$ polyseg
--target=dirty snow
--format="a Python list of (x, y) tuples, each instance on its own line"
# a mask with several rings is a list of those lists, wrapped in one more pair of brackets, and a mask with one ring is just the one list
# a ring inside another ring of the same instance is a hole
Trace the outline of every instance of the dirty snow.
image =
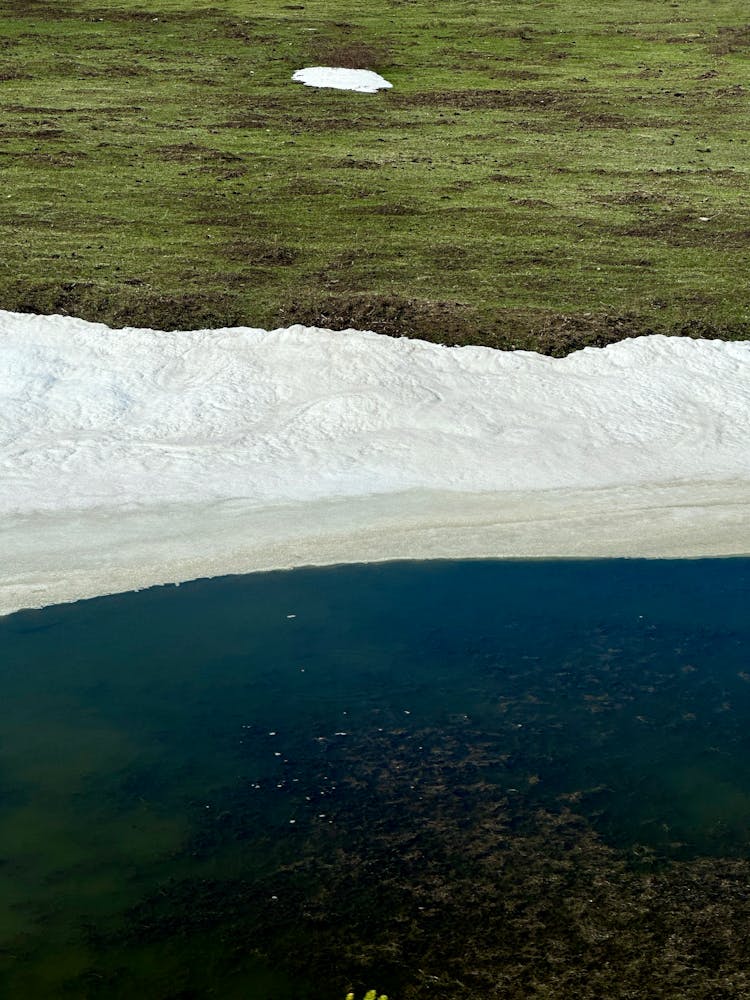
[(379, 90), (392, 88), (392, 84), (376, 73), (369, 70), (327, 67), (308, 67), (295, 72), (292, 77), (293, 81), (312, 87), (346, 90), (364, 93), (375, 93)]
[(336, 333), (297, 326), (271, 332), (244, 328), (183, 333), (117, 330), (68, 318), (0, 313), (0, 612), (200, 576), (313, 563), (443, 556), (685, 556), (750, 553), (750, 344), (650, 336), (579, 352), (561, 361), (523, 352), (503, 353), (477, 347), (453, 348), (360, 332)]

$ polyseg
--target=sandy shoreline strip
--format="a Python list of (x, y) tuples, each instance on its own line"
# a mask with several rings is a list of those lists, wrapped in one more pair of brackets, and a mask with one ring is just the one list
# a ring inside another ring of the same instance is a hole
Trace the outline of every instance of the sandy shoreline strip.
[(471, 558), (695, 557), (750, 554), (750, 344), (648, 337), (556, 360), (521, 352), (505, 354), (481, 348), (450, 348), (356, 332), (334, 333), (297, 327), (271, 332), (244, 329), (185, 333), (118, 331), (72, 319), (0, 314), (0, 613), (205, 576), (307, 565), (394, 559)]
[(718, 483), (552, 494), (408, 494), (322, 501), (252, 510), (236, 500), (199, 508), (145, 508), (126, 512), (101, 510), (60, 514), (39, 514), (6, 518), (0, 527), (0, 550), (6, 554), (0, 582), (0, 614), (150, 586), (212, 576), (318, 565), (410, 559), (503, 558), (597, 558), (614, 557), (691, 558), (750, 554), (750, 508), (746, 483)]

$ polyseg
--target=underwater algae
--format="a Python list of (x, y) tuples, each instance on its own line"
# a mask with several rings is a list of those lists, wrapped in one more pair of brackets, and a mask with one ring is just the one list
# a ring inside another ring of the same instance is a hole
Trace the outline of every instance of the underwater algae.
[[(5, 618), (0, 634), (7, 713), (0, 724), (1, 854), (9, 895), (22, 900), (0, 924), (0, 986), (8, 996), (324, 998), (364, 993), (374, 983), (391, 998), (739, 997), (749, 990), (746, 943), (750, 926), (750, 796), (747, 559), (679, 563), (445, 563), (342, 567), (206, 581)], [(14, 837), (23, 816), (45, 820), (35, 868)]]

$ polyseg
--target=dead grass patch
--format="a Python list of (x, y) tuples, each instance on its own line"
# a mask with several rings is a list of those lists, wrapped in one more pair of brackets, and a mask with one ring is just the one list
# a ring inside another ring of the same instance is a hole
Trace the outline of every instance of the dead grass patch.
[(384, 203), (360, 209), (362, 213), (384, 216), (412, 216), (421, 214), (422, 210), (417, 205), (404, 203)]
[(287, 267), (297, 262), (301, 256), (300, 251), (292, 247), (258, 240), (239, 240), (224, 245), (220, 252), (227, 260), (278, 267)]
[(154, 150), (162, 160), (183, 163), (200, 163), (208, 161), (215, 163), (231, 163), (242, 162), (242, 157), (234, 154), (189, 142), (188, 143), (165, 145)]
[(374, 45), (357, 41), (333, 42), (321, 38), (308, 47), (310, 62), (319, 65), (357, 69), (373, 69), (390, 61), (386, 47), (382, 45)]
[(470, 343), (476, 334), (476, 317), (473, 309), (463, 303), (426, 300), (389, 295), (367, 294), (346, 294), (290, 303), (281, 311), (280, 318), (284, 324), (298, 323), (337, 330), (352, 329), (370, 330), (394, 337), (404, 336), (444, 343)]
[(621, 192), (607, 194), (593, 195), (590, 200), (597, 203), (607, 205), (624, 205), (633, 206), (646, 205), (656, 203), (665, 204), (669, 202), (669, 199), (654, 192), (641, 190)]
[(716, 35), (709, 43), (709, 49), (714, 55), (723, 56), (738, 52), (750, 47), (750, 23), (742, 26), (732, 27), (719, 27)]

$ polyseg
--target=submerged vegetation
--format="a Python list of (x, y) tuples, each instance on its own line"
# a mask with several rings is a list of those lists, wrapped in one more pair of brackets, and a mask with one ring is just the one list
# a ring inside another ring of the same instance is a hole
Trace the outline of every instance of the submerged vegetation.
[(351, 991), (358, 1000), (374, 985), (394, 1000), (729, 1000), (749, 997), (750, 867), (749, 644), (750, 560), (664, 562), (447, 563), (353, 566), (201, 581), (0, 618), (0, 666), (6, 710), (0, 717), (0, 858), (6, 859), (0, 906), (0, 997), (111, 1000), (341, 1000)]
[[(0, 62), (0, 133), (2, 137), (0, 221), (5, 263), (0, 279), (0, 307), (70, 314), (112, 323), (177, 328), (245, 323), (269, 327), (296, 322), (372, 329), (453, 343), (532, 348), (554, 354), (650, 331), (736, 338), (750, 335), (750, 306), (736, 286), (750, 245), (746, 119), (750, 30), (737, 0), (606, 0), (595, 5), (576, 0), (555, 3), (391, 0), (359, 5), (341, 0), (290, 2), (228, 0), (208, 8), (189, 0), (4, 1)], [(370, 95), (304, 88), (289, 81), (296, 68), (318, 64), (371, 68), (387, 76), (394, 90)]]
[[(351, 734), (314, 755), (300, 742), (274, 740), (285, 756), (279, 788), (294, 804), (294, 827), (273, 820), (276, 784), (254, 791), (238, 786), (215, 797), (187, 850), (201, 863), (237, 844), (262, 846), (269, 857), (283, 845), (287, 860), (260, 877), (198, 878), (163, 881), (157, 891), (127, 914), (126, 942), (134, 949), (217, 936), (229, 954), (240, 957), (250, 941), (270, 966), (310, 978), (315, 998), (326, 981), (379, 979), (404, 1000), (491, 1000), (678, 998), (715, 1000), (744, 995), (750, 984), (744, 958), (750, 908), (747, 891), (750, 863), (744, 850), (714, 856), (677, 839), (678, 833), (641, 809), (639, 837), (617, 847), (600, 833), (612, 791), (602, 785), (582, 785), (554, 798), (543, 791), (550, 775), (521, 740), (480, 729), (460, 718), (436, 728), (391, 725)], [(509, 711), (507, 730), (530, 728), (533, 743), (546, 739), (532, 719), (545, 716), (547, 705), (519, 716), (520, 699)], [(271, 742), (264, 734), (247, 732), (246, 744), (252, 751)], [(655, 677), (659, 698), (669, 677)], [(94, 938), (103, 955), (112, 941)], [(726, 831), (715, 830), (717, 848)], [(524, 697), (539, 697), (538, 687)]]

